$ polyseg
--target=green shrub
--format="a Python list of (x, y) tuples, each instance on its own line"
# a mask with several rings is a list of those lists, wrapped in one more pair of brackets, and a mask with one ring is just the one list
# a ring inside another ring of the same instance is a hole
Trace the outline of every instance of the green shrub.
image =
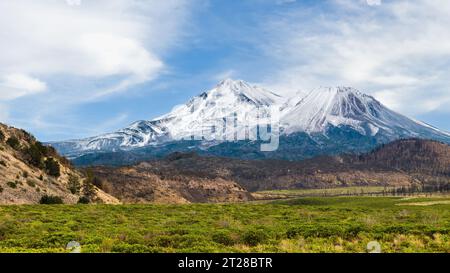
[(79, 194), (81, 187), (80, 181), (78, 177), (75, 175), (71, 174), (69, 177), (68, 183), (68, 187), (69, 191), (73, 194)]
[(15, 182), (14, 182), (11, 181), (7, 182), (7, 184), (9, 187), (14, 189), (17, 188), (17, 183)]
[(93, 176), (92, 180), (92, 184), (99, 188), (102, 188), (103, 184), (103, 181), (99, 178), (95, 176)]
[(343, 237), (347, 239), (353, 238), (359, 235), (359, 234), (367, 231), (364, 227), (356, 225), (351, 225), (347, 227), (346, 227), (344, 231)]
[(5, 142), (9, 145), (9, 146), (16, 150), (18, 150), (20, 147), (20, 143), (18, 139), (16, 137), (12, 136)]
[(5, 136), (2, 130), (0, 130), (0, 140), (2, 143), (5, 139)]
[(303, 227), (301, 231), (301, 235), (305, 237), (313, 237), (324, 238), (334, 236), (342, 236), (344, 235), (344, 231), (342, 227), (343, 226), (332, 225), (334, 224), (331, 224), (327, 225), (308, 225)]
[(0, 186), (0, 193), (2, 193), (4, 189), (2, 189), (4, 188)]
[(255, 246), (264, 242), (267, 238), (267, 237), (266, 233), (262, 230), (256, 229), (246, 231), (243, 235), (242, 238), (243, 243), (249, 246)]
[(78, 201), (78, 204), (89, 204), (90, 202), (89, 198), (88, 198), (85, 196), (81, 196)]
[(27, 171), (23, 171), (22, 177), (23, 176), (24, 178), (28, 178), (29, 175)]
[(31, 187), (35, 187), (36, 186), (36, 182), (31, 179), (27, 179), (26, 184), (27, 182), (27, 185)]
[(95, 187), (93, 183), (95, 177), (94, 176), (91, 170), (88, 170), (87, 173), (87, 177), (85, 181), (83, 183), (81, 189), (81, 191), (84, 197), (91, 201), (95, 198), (97, 189)]
[(235, 242), (231, 236), (229, 232), (224, 231), (220, 231), (215, 233), (214, 233), (212, 237), (212, 240), (217, 243), (220, 244), (227, 246), (231, 246), (235, 244)]
[(58, 177), (61, 175), (60, 171), (60, 167), (59, 162), (52, 158), (47, 158), (44, 163), (47, 174), (54, 177)]
[(297, 238), (300, 233), (300, 232), (298, 227), (290, 227), (286, 232), (286, 237), (289, 239), (293, 239)]
[(4, 165), (2, 166), (7, 167), (7, 163), (3, 160), (0, 160), (0, 165)]
[(43, 196), (42, 196), (39, 202), (41, 204), (63, 204), (63, 202), (62, 198), (58, 196), (49, 195), (45, 195)]
[(122, 243), (114, 245), (113, 245), (111, 250), (112, 252), (125, 253), (156, 253), (157, 251), (156, 249), (139, 244), (133, 244)]
[(28, 162), (32, 165), (39, 168), (44, 168), (43, 161), (44, 157), (57, 155), (56, 154), (56, 152), (50, 147), (43, 145), (41, 142), (37, 141), (36, 142), (31, 144), (24, 152), (26, 154)]
[(178, 235), (162, 235), (155, 238), (155, 242), (156, 246), (160, 247), (164, 247), (167, 248), (171, 247), (175, 248), (179, 246), (182, 236)]
[(41, 168), (43, 167), (42, 160), (43, 160), (43, 156), (36, 145), (30, 145), (30, 146), (25, 152), (25, 153), (28, 157), (28, 162), (32, 165), (36, 167)]

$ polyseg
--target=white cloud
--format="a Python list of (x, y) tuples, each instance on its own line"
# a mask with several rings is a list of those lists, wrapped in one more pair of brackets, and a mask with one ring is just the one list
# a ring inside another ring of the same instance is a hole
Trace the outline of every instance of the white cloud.
[[(88, 91), (90, 96), (97, 97), (124, 90), (132, 85), (151, 80), (164, 70), (164, 63), (161, 56), (169, 48), (175, 45), (180, 33), (178, 30), (186, 18), (188, 0), (148, 1), (103, 0), (84, 2), (73, 0), (44, 0), (38, 1), (24, 0), (0, 1), (0, 64), (0, 78), (11, 74), (34, 75), (35, 79), (42, 78), (50, 79), (54, 77), (77, 77), (77, 81), (90, 80), (103, 81), (108, 88)], [(19, 95), (28, 95), (26, 91)]]
[(380, 0), (366, 0), (367, 4), (371, 6), (378, 6), (382, 4), (382, 1)]
[(217, 82), (219, 82), (226, 79), (230, 78), (234, 78), (236, 74), (236, 71), (232, 69), (230, 69), (221, 72), (213, 76), (213, 80)]
[[(442, 0), (393, 1), (384, 3), (375, 9), (367, 5), (367, 1), (334, 0), (333, 13), (318, 9), (294, 11), (277, 18), (266, 24), (266, 29), (271, 35), (262, 43), (266, 53), (275, 60), (279, 72), (269, 76), (266, 82), (276, 90), (281, 88), (290, 92), (299, 89), (308, 89), (321, 85), (350, 85), (371, 93), (393, 108), (404, 113), (414, 115), (431, 111), (448, 111), (450, 99), (450, 27), (450, 2)], [(373, 5), (379, 1), (371, 1)]]
[(39, 93), (45, 91), (47, 87), (46, 83), (39, 80), (40, 79), (33, 78), (27, 75), (19, 74), (8, 74), (0, 78), (0, 99), (6, 100), (15, 99), (27, 95)]
[(196, 1), (186, 0), (100, 0), (92, 1), (70, 0), (15, 0), (0, 2), (0, 122), (8, 122), (16, 126), (47, 135), (69, 136), (103, 127), (96, 124), (89, 125), (75, 112), (85, 104), (107, 99), (111, 95), (133, 90), (133, 86), (154, 80), (168, 69), (164, 59), (171, 50), (182, 45), (186, 35), (184, 29), (189, 26), (188, 18)]
[(80, 0), (66, 0), (66, 3), (71, 6), (77, 6), (81, 5), (82, 1)]

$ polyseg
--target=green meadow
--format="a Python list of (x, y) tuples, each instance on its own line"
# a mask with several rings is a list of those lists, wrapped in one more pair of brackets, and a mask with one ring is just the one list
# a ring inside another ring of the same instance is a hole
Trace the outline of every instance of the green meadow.
[(76, 241), (80, 243), (82, 252), (270, 252), (284, 253), (289, 252), (366, 252), (368, 243), (374, 241), (380, 243), (382, 252), (450, 252), (450, 197), (366, 197), (308, 197), (262, 203), (169, 205), (56, 205), (0, 206), (0, 252), (67, 252), (66, 246), (69, 241)]

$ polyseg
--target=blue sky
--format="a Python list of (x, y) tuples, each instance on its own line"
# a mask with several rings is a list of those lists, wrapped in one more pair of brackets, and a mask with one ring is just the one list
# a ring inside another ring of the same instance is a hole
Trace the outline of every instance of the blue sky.
[(154, 118), (171, 110), (175, 105), (186, 102), (189, 98), (211, 88), (222, 79), (230, 77), (246, 80), (282, 94), (291, 94), (299, 90), (307, 90), (320, 86), (351, 86), (370, 94), (397, 111), (450, 131), (450, 29), (450, 2), (441, 0), (416, 0), (412, 1), (348, 0), (301, 1), (289, 0), (169, 0), (165, 1), (115, 0), (46, 0), (38, 1), (18, 0), (0, 2), (0, 121), (28, 130), (44, 141), (69, 139), (90, 136), (119, 129), (137, 120)]

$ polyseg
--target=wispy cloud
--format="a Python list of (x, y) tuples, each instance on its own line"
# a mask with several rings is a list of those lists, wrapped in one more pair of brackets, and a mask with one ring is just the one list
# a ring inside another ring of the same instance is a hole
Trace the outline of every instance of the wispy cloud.
[(66, 0), (66, 3), (71, 6), (77, 6), (81, 5), (82, 1), (83, 0)]
[[(152, 81), (166, 70), (164, 55), (171, 49), (180, 45), (184, 37), (183, 28), (187, 26), (191, 8), (195, 1), (181, 0), (150, 0), (146, 1), (134, 0), (102, 0), (92, 1), (70, 0), (16, 0), (0, 2), (0, 103), (10, 106), (1, 108), (2, 115), (11, 117), (9, 121), (20, 124), (25, 120), (35, 120), (36, 124), (30, 124), (26, 128), (33, 129), (44, 126), (53, 126), (57, 129), (57, 124), (52, 121), (52, 117), (64, 115), (78, 105), (106, 99), (112, 95), (127, 91), (140, 84)], [(12, 116), (6, 113), (10, 110), (23, 107), (25, 105), (33, 105), (28, 114), (24, 112)]]
[(26, 95), (39, 93), (45, 91), (47, 87), (46, 83), (38, 79), (30, 77), (30, 76), (22, 74), (5, 74), (0, 79), (0, 98), (8, 100), (17, 98)]
[(220, 72), (213, 77), (214, 81), (218, 82), (223, 80), (225, 79), (232, 78), (236, 75), (236, 71), (232, 69), (231, 69)]
[(448, 111), (450, 81), (448, 77), (450, 70), (450, 28), (450, 2), (440, 0), (388, 1), (390, 2), (373, 1), (328, 0), (328, 7), (321, 6), (309, 9), (293, 10), (264, 23), (265, 30), (272, 34), (262, 43), (265, 52), (277, 63), (279, 72), (268, 77), (267, 82), (276, 88), (285, 90), (306, 89), (321, 85), (351, 85), (372, 93), (390, 106), (405, 113), (413, 115), (430, 111)]
[[(173, 43), (178, 31), (179, 24), (185, 19), (185, 0), (154, 1), (143, 1), (103, 0), (86, 2), (76, 1), (52, 1), (48, 0), (38, 1), (16, 0), (18, 1), (1, 1), (0, 7), (0, 76), (5, 77), (16, 77), (20, 74), (22, 84), (25, 78), (45, 84), (45, 80), (62, 75), (83, 78), (94, 78), (98, 81), (108, 80), (110, 86), (104, 90), (90, 90), (89, 95), (97, 97), (125, 90), (129, 86), (153, 79), (161, 72), (164, 66), (159, 54)], [(36, 91), (28, 85), (17, 85), (9, 86), (8, 82), (2, 81), (0, 99), (5, 100), (27, 95)], [(111, 81), (112, 76), (121, 80)]]

